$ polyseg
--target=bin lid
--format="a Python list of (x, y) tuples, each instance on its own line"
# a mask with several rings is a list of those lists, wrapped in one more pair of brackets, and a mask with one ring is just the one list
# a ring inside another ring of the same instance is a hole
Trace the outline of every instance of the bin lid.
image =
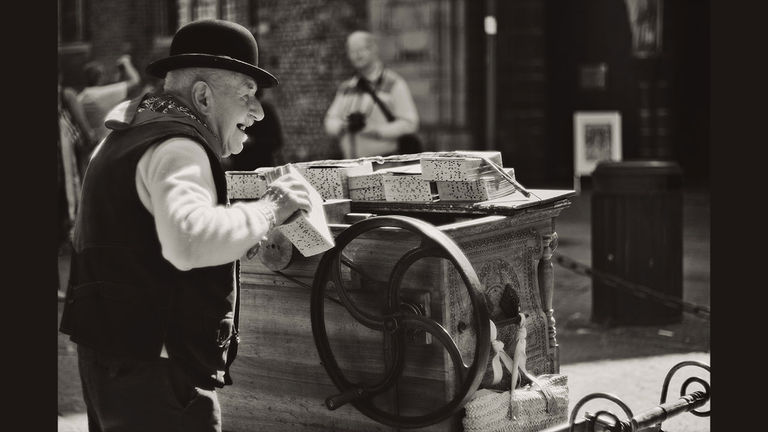
[(677, 175), (681, 174), (681, 168), (677, 163), (672, 161), (652, 160), (632, 160), (628, 161), (602, 161), (598, 163), (593, 173), (593, 176), (607, 175), (610, 176), (636, 175)]
[(682, 171), (679, 165), (672, 161), (646, 160), (631, 160), (629, 161), (605, 161), (598, 163), (593, 173), (594, 190), (599, 193), (640, 193), (644, 194), (667, 191), (679, 191), (682, 186)]

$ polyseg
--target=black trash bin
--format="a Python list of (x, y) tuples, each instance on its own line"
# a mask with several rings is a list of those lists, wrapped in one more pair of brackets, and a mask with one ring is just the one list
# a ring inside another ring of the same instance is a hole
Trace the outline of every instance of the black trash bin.
[[(630, 283), (643, 285), (655, 291), (682, 300), (682, 176), (680, 167), (672, 161), (632, 161), (618, 162), (606, 161), (598, 164), (592, 176), (593, 190), (591, 201), (591, 230), (592, 264), (595, 271), (610, 274)], [(682, 308), (669, 306), (652, 299), (637, 297), (594, 276), (592, 286), (592, 322), (608, 325), (636, 324), (641, 325), (666, 324), (680, 322), (682, 318)]]

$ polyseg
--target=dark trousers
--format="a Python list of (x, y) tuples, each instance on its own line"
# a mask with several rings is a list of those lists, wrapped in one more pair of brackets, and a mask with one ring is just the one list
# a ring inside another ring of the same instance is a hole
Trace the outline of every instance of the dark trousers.
[(107, 356), (78, 344), (78, 363), (84, 398), (87, 408), (89, 432), (151, 432), (155, 431), (204, 432), (221, 432), (221, 415), (219, 402), (215, 390), (196, 387), (178, 364), (171, 360), (160, 358), (150, 361), (143, 361)]

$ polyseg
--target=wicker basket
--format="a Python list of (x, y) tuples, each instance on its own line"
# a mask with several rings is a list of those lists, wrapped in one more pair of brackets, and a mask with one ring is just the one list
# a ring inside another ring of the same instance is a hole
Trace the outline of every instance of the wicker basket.
[[(503, 345), (496, 340), (495, 328), (492, 323), (491, 335), (496, 355), (495, 361), (500, 362), (511, 376), (509, 383), (514, 387), (509, 390), (483, 389), (477, 391), (465, 406), (465, 414), (463, 424), (465, 432), (536, 432), (567, 421), (568, 407), (569, 403), (568, 394), (567, 376), (560, 374), (546, 374), (534, 377), (525, 370), (525, 357), (518, 354), (524, 351), (525, 342), (524, 321), (523, 317), (520, 337), (517, 338), (517, 346), (515, 350), (515, 358), (511, 358), (503, 349)], [(498, 375), (493, 381), (500, 381)], [(519, 373), (520, 379), (516, 379)]]

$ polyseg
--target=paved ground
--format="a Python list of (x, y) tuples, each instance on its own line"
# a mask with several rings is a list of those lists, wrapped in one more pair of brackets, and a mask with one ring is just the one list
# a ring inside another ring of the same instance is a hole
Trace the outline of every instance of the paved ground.
[[(710, 356), (708, 352), (691, 352), (611, 360), (602, 360), (562, 365), (561, 372), (568, 376), (570, 405), (569, 414), (583, 397), (596, 392), (610, 393), (618, 397), (632, 410), (632, 414), (636, 415), (657, 406), (660, 402), (662, 385), (669, 370), (680, 362), (693, 360), (710, 364)], [(687, 412), (662, 423), (665, 432), (710, 432), (710, 419), (706, 417), (698, 417)], [(671, 377), (666, 402), (678, 400), (683, 380), (693, 376), (699, 377), (708, 382), (710, 377), (707, 371), (698, 367), (687, 366), (680, 369)], [(579, 418), (583, 418), (584, 411), (594, 413), (600, 410), (609, 410), (621, 418), (626, 418), (621, 408), (609, 401), (601, 399), (588, 401), (579, 412)], [(686, 391), (690, 392), (703, 389), (699, 386), (692, 385)], [(710, 409), (709, 403), (698, 410), (704, 412)]]
[[(611, 393), (621, 398), (636, 414), (659, 404), (662, 383), (669, 369), (680, 361), (697, 360), (710, 364), (710, 327), (708, 321), (684, 313), (682, 323), (660, 326), (629, 326), (606, 328), (591, 324), (591, 280), (559, 266), (555, 266), (555, 287), (554, 306), (557, 323), (557, 336), (561, 349), (561, 371), (569, 376), (570, 402), (571, 408), (585, 395), (595, 392)], [(709, 261), (710, 200), (707, 192), (687, 191), (684, 198), (684, 225), (683, 300), (710, 306)], [(74, 348), (63, 335), (59, 335), (58, 398), (59, 432), (76, 432), (87, 431), (83, 405), (76, 369)], [(556, 253), (591, 266), (590, 193), (583, 190), (557, 220), (559, 243)], [(664, 430), (671, 432), (708, 432), (710, 428), (709, 418), (702, 418), (686, 413), (664, 422)], [(682, 380), (692, 375), (700, 375), (709, 380), (709, 374), (687, 367), (680, 370), (670, 386), (669, 401), (677, 398)], [(594, 400), (582, 409), (591, 412), (606, 408), (623, 418), (621, 408)]]

